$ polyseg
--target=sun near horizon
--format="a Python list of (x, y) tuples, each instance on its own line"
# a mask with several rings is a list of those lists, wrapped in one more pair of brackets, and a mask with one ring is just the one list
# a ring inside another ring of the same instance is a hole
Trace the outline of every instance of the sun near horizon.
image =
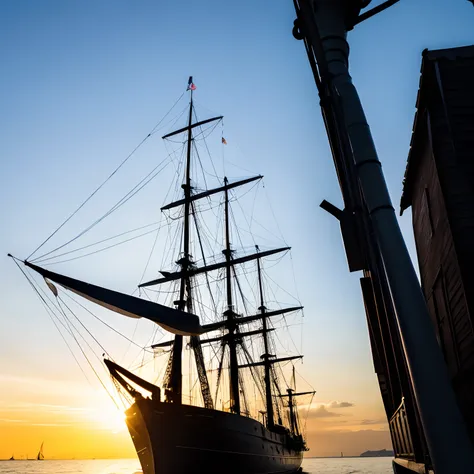
[[(116, 407), (102, 388), (94, 388), (80, 380), (62, 384), (61, 380), (48, 380), (31, 377), (16, 377), (0, 375), (0, 383), (11, 388), (2, 394), (0, 400), (0, 459), (9, 459), (12, 455), (18, 459), (35, 458), (43, 441), (45, 459), (81, 459), (136, 458), (134, 447), (126, 425), (124, 412)], [(306, 429), (309, 450), (305, 455), (318, 457), (339, 456), (342, 450), (346, 456), (356, 456), (367, 450), (392, 449), (387, 424), (377, 405), (361, 407), (346, 401), (330, 401), (314, 403), (308, 413)], [(309, 407), (301, 406), (302, 422)]]
[[(35, 458), (43, 441), (45, 459), (136, 458), (135, 450), (126, 426), (124, 412), (117, 409), (105, 392), (80, 383), (67, 383), (70, 393), (63, 388), (57, 393), (54, 389), (60, 385), (60, 381), (56, 382), (24, 378), (16, 382), (9, 380), (9, 388), (15, 388), (15, 395), (6, 393), (2, 394), (0, 401), (0, 459), (9, 459), (12, 455), (18, 459)], [(51, 387), (52, 391), (48, 394), (48, 390), (39, 385), (46, 382), (46, 387)], [(39, 388), (35, 395), (35, 387)]]
[[(25, 257), (124, 159), (183, 91), (191, 73), (198, 84), (197, 99), (207, 109), (226, 115), (226, 158), (239, 164), (235, 175), (265, 174), (266, 192), (290, 246), (305, 319), (300, 341), (305, 358), (300, 371), (317, 392), (305, 426), (310, 456), (358, 455), (367, 450), (391, 449), (391, 441), (372, 360), (358, 273), (349, 274), (338, 223), (318, 207), (323, 198), (342, 208), (341, 196), (318, 103), (319, 99), (303, 45), (291, 36), (295, 14), (292, 1), (272, 2), (271, 19), (266, 1), (218, 2), (206, 9), (198, 2), (168, 3), (165, 10), (159, 2), (66, 2), (47, 0), (40, 2), (1, 1), (0, 30), (3, 72), (2, 76), (0, 130), (4, 171), (0, 175), (1, 222), (0, 249)], [(45, 459), (137, 458), (121, 413), (91, 374), (92, 385), (84, 378), (43, 308), (20, 273), (5, 256), (0, 269), (2, 296), (0, 343), (0, 459), (35, 457), (43, 441)], [(351, 74), (361, 96), (394, 202), (399, 200), (411, 136), (423, 50), (473, 44), (472, 5), (467, 1), (424, 0), (399, 2), (396, 7), (350, 32)], [(146, 249), (142, 260), (123, 251), (119, 260), (101, 260), (94, 254), (86, 271), (77, 260), (79, 273), (121, 286), (127, 291), (135, 287), (150, 251)], [(159, 208), (154, 189), (145, 207), (121, 216), (122, 223), (136, 220), (148, 209), (153, 222)], [(141, 158), (156, 162), (167, 154), (157, 136)], [(409, 213), (399, 220), (413, 258), (417, 259)], [(84, 227), (97, 219), (96, 209), (85, 210)], [(65, 242), (69, 235), (61, 234), (54, 245)], [(140, 174), (140, 168), (129, 167), (126, 172)], [(142, 334), (143, 345), (151, 334)], [(106, 196), (116, 203), (114, 193)], [(124, 324), (113, 318), (111, 324)]]

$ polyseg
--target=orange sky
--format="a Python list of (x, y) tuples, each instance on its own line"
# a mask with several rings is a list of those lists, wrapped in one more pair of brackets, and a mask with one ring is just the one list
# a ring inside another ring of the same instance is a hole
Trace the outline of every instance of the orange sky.
[(38, 378), (0, 376), (0, 385), (7, 388), (0, 397), (0, 458), (4, 459), (14, 454), (17, 458), (36, 455), (43, 440), (45, 458), (94, 458), (134, 456), (134, 449), (124, 422), (124, 415), (115, 406), (103, 390), (93, 388), (86, 384), (49, 380)]
[[(268, 21), (267, 2), (220, 2), (218, 8), (207, 10), (198, 2), (186, 2), (186, 16), (181, 4), (170, 2), (164, 10), (158, 2), (115, 2), (63, 2), (37, 2), (1, 2), (0, 27), (5, 68), (0, 98), (5, 110), (0, 130), (5, 172), (0, 173), (1, 217), (0, 248), (25, 259), (141, 141), (181, 94), (191, 73), (198, 88), (195, 95), (200, 117), (225, 114), (225, 167), (219, 168), (224, 154), (220, 130), (210, 149), (218, 151), (217, 173), (237, 179), (265, 173), (265, 188), (248, 196), (255, 231), (271, 247), (281, 247), (280, 234), (294, 250), (276, 277), (285, 290), (276, 301), (287, 302), (286, 290), (297, 295), (304, 307), (304, 323), (292, 319), (293, 344), (285, 344), (282, 354), (304, 353), (304, 361), (294, 364), (308, 385), (298, 383), (298, 390), (317, 390), (306, 429), (310, 456), (357, 455), (366, 450), (392, 448), (373, 364), (358, 272), (349, 273), (337, 221), (317, 206), (324, 198), (342, 208), (343, 204), (323, 122), (319, 113), (317, 92), (303, 46), (290, 35), (295, 13), (292, 2), (272, 2), (272, 21)], [(0, 341), (0, 458), (35, 456), (43, 440), (45, 458), (91, 458), (136, 456), (122, 416), (91, 372), (79, 351), (74, 349), (91, 383), (86, 380), (37, 298), (15, 265), (4, 256), (0, 270), (2, 297)], [(393, 200), (398, 203), (410, 144), (422, 50), (473, 43), (472, 6), (467, 2), (432, 1), (437, 6), (427, 9), (426, 2), (403, 2), (371, 23), (381, 34), (373, 42), (374, 29), (363, 26), (351, 32), (351, 72), (360, 94), (378, 147)], [(155, 277), (162, 257), (165, 246), (158, 245), (150, 262), (150, 250), (156, 247), (152, 233), (131, 251), (126, 245), (50, 269), (127, 293), (135, 290), (147, 267), (149, 279)], [(96, 220), (170, 151), (160, 140), (156, 134), (115, 177), (116, 181), (47, 243), (41, 253), (61, 245)], [(156, 221), (175, 170), (168, 167), (169, 174), (139, 195), (131, 208), (124, 206), (95, 234), (73, 243), (78, 246)], [(125, 368), (137, 368), (143, 355), (84, 312), (84, 323)], [(155, 327), (100, 310), (98, 316), (143, 347), (149, 346)], [(409, 211), (399, 220), (412, 256), (416, 259)], [(258, 212), (258, 203), (265, 195), (272, 207)], [(143, 378), (161, 381), (155, 366)], [(378, 74), (368, 74), (375, 58)], [(93, 346), (99, 359), (104, 350)], [(101, 366), (101, 376), (106, 381), (108, 376)]]
[[(0, 385), (9, 389), (3, 390), (0, 399), (0, 459), (8, 458), (13, 454), (17, 457), (34, 457), (43, 441), (45, 458), (122, 458), (135, 456), (134, 448), (124, 422), (124, 414), (118, 410), (102, 388), (93, 388), (85, 382), (50, 380), (32, 377), (20, 377), (0, 375)], [(341, 451), (346, 455), (357, 455), (368, 449), (391, 449), (391, 444), (387, 425), (380, 402), (375, 396), (375, 400), (345, 401), (318, 401), (312, 404), (307, 422), (307, 438), (310, 449), (308, 456), (330, 456), (339, 455)], [(299, 411), (303, 415), (307, 410), (307, 406), (302, 406)]]

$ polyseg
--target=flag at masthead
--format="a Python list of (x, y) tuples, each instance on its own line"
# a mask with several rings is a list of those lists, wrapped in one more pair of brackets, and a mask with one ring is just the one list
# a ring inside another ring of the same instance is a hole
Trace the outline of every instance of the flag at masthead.
[(193, 78), (194, 77), (190, 76), (188, 82), (187, 90), (191, 90), (192, 91), (196, 90), (196, 87), (193, 82)]

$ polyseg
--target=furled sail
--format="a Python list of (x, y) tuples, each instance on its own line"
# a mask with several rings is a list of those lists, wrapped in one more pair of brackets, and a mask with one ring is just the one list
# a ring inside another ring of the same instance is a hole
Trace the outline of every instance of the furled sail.
[(178, 134), (194, 128), (214, 121), (223, 119), (223, 116), (218, 116), (212, 118), (206, 119), (202, 121), (194, 123), (182, 128), (175, 131), (169, 133), (163, 136), (162, 139), (166, 139)]
[[(303, 356), (301, 355), (295, 355), (297, 356), (292, 356), (280, 358), (269, 360), (268, 361), (270, 364), (274, 364), (303, 358)], [(239, 365), (239, 368), (246, 368), (259, 366), (263, 366), (268, 363), (266, 359), (264, 361), (248, 363), (248, 364)]]
[[(242, 180), (227, 184), (223, 186), (196, 194), (191, 195), (189, 199), (191, 201), (193, 201), (201, 199), (223, 191), (232, 189), (239, 186), (252, 182), (263, 178), (262, 174), (254, 177)], [(185, 199), (181, 199), (170, 203), (161, 208), (162, 211), (174, 208), (181, 205), (187, 201)]]
[(289, 250), (292, 248), (290, 247), (284, 247), (261, 252), (259, 252), (241, 257), (233, 259), (229, 262), (225, 261), (197, 268), (190, 268), (186, 271), (168, 272), (160, 271), (165, 276), (139, 285), (138, 288), (150, 286), (180, 279), (186, 276), (193, 276), (198, 274), (205, 273), (223, 268), (229, 265), (235, 265), (247, 262), (253, 260)]
[(172, 308), (125, 294), (94, 285), (56, 273), (50, 271), (25, 261), (25, 265), (31, 268), (47, 279), (52, 281), (77, 294), (99, 305), (126, 316), (134, 318), (145, 318), (154, 322), (173, 334), (186, 335), (198, 335), (207, 331), (201, 327), (198, 316)]
[[(238, 317), (234, 319), (234, 323), (239, 324), (244, 324), (256, 321), (261, 319), (279, 315), (303, 309), (303, 306), (293, 307), (283, 308), (278, 310), (268, 311), (267, 312), (249, 316), (242, 317)], [(210, 323), (203, 326), (205, 332), (209, 332), (215, 330), (225, 327), (228, 323), (227, 319), (213, 323)]]

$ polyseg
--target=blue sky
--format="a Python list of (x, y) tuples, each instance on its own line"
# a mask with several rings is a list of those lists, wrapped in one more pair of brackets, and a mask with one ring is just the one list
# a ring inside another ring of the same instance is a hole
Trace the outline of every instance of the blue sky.
[[(321, 402), (345, 399), (380, 415), (380, 399), (373, 371), (357, 274), (348, 273), (337, 222), (317, 206), (324, 199), (341, 206), (341, 199), (318, 103), (318, 96), (302, 44), (290, 35), (295, 15), (291, 0), (223, 2), (89, 1), (3, 1), (0, 6), (0, 51), (2, 78), (0, 92), (0, 142), (2, 146), (0, 184), (1, 247), (3, 254), (0, 275), (2, 298), (0, 345), (0, 372), (27, 375), (52, 372), (61, 377), (81, 377), (46, 315), (6, 253), (27, 257), (145, 136), (181, 94), (191, 73), (197, 86), (196, 105), (201, 116), (216, 113), (225, 115), (223, 132), (229, 144), (226, 153), (241, 169), (231, 168), (232, 177), (265, 174), (265, 190), (287, 242), (293, 247), (292, 255), (299, 295), (306, 308), (303, 346), (306, 355), (303, 374), (318, 391)], [(351, 73), (362, 100), (394, 203), (398, 206), (415, 109), (422, 50), (468, 45), (474, 43), (474, 7), (465, 0), (402, 0), (390, 10), (356, 27), (348, 36), (351, 47)], [(117, 178), (117, 186), (102, 198), (113, 201), (123, 188), (167, 152), (157, 138), (144, 149), (142, 159)], [(97, 276), (96, 281), (113, 285), (121, 263), (90, 260), (66, 267), (73, 274)], [(116, 228), (159, 219), (159, 201), (153, 214), (153, 191), (139, 211), (127, 207), (122, 211)], [(130, 292), (140, 277), (143, 259), (134, 273), (114, 285)], [(400, 222), (413, 257), (410, 213), (406, 213)], [(83, 214), (76, 226), (96, 218), (94, 207)], [(67, 233), (58, 237), (57, 244), (67, 239)]]

